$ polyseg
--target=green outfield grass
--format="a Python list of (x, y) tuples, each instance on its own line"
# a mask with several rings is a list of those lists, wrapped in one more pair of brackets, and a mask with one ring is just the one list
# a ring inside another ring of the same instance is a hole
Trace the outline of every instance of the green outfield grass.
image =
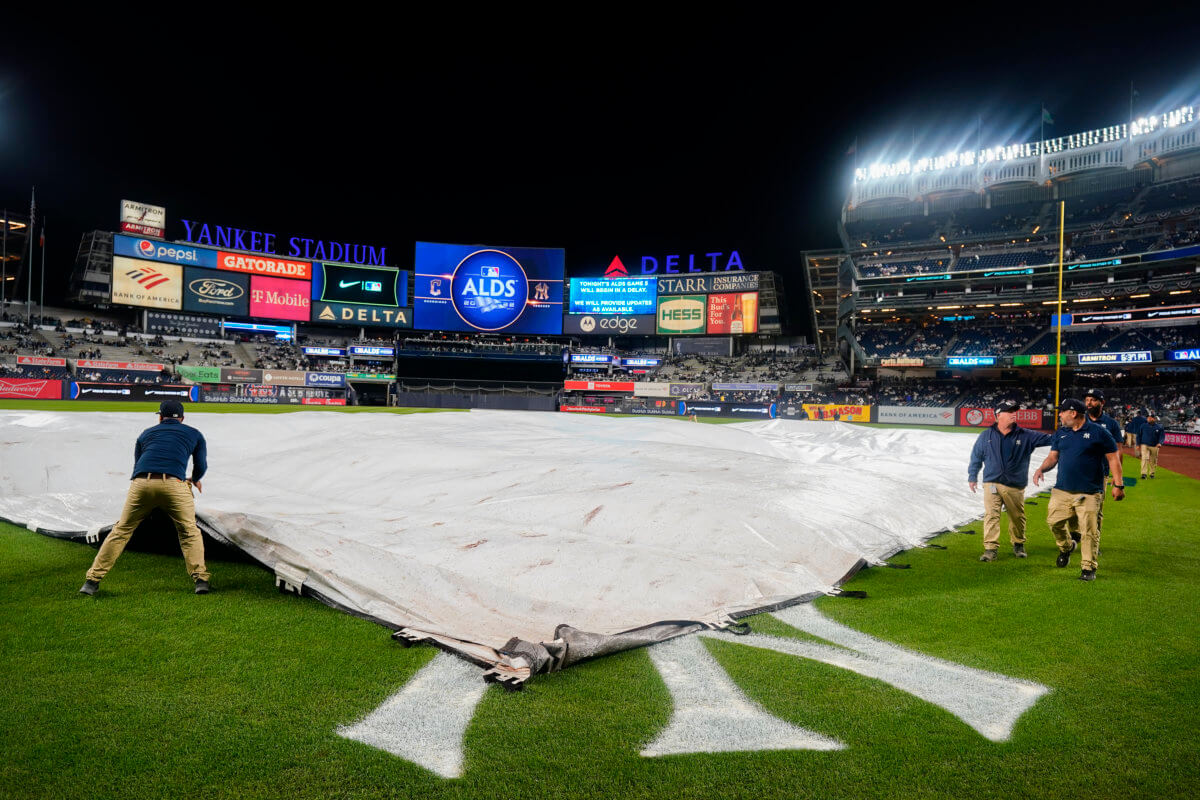
[[(1107, 502), (1098, 581), (1079, 582), (1078, 559), (1057, 570), (1042, 498), (1029, 508), (1029, 559), (1012, 559), (1005, 538), (998, 562), (980, 564), (981, 537), (956, 531), (935, 539), (948, 550), (920, 549), (896, 556), (911, 570), (868, 569), (845, 587), (867, 591), (868, 599), (825, 598), (817, 602), (824, 613), (855, 629), (941, 658), (1044, 684), (1054, 689), (1021, 718), (1008, 742), (990, 743), (949, 713), (883, 683), (825, 665), (741, 646), (734, 637), (705, 644), (740, 687), (774, 715), (847, 743), (837, 752), (783, 751), (641, 758), (638, 754), (671, 717), (671, 698), (644, 650), (622, 653), (534, 679), (522, 693), (489, 688), (466, 735), (465, 776), (447, 781), (403, 760), (335, 735), (335, 727), (358, 720), (403, 684), (436, 653), (431, 647), (401, 648), (381, 628), (306, 599), (277, 594), (270, 573), (248, 564), (212, 563), (214, 593), (194, 596), (180, 559), (127, 551), (94, 599), (76, 594), (94, 550), (0, 523), (0, 707), (10, 709), (0, 735), (0, 796), (40, 798), (325, 798), (329, 797), (522, 798), (664, 797), (673, 798), (1126, 798), (1182, 798), (1200, 795), (1200, 644), (1198, 639), (1200, 482), (1160, 469), (1156, 481), (1140, 481), (1123, 503)], [(764, 633), (804, 636), (763, 614), (749, 623)]]

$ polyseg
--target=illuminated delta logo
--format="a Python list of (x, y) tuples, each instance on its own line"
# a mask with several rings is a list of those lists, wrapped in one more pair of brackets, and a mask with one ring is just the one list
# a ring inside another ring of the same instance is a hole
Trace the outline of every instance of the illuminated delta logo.
[(451, 277), (451, 297), (454, 308), (466, 324), (478, 330), (491, 331), (504, 329), (517, 321), (525, 309), (528, 298), (529, 281), (524, 269), (512, 256), (499, 250), (487, 249), (473, 252), (459, 263)]
[(151, 289), (169, 281), (170, 277), (152, 268), (143, 266), (125, 272), (126, 276), (134, 280), (147, 289)]

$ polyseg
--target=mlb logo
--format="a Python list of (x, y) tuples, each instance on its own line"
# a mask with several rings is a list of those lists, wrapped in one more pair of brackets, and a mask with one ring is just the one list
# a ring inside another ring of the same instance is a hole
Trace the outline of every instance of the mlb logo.
[(496, 266), (483, 266), (481, 269), (481, 277), (488, 278), (500, 278), (500, 267)]

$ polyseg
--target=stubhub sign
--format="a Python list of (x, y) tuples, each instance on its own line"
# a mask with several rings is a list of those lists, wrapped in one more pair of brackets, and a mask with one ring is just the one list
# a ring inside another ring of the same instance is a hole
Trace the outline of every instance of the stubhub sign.
[(114, 234), (114, 255), (123, 256), (168, 263), (210, 268), (217, 268), (217, 251), (186, 245), (181, 245), (152, 239)]

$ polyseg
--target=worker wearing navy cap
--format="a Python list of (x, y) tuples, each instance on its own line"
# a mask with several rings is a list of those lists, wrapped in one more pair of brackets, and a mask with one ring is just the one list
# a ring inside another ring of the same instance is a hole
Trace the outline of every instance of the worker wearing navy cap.
[(973, 448), (968, 467), (968, 484), (972, 492), (976, 491), (979, 472), (982, 464), (985, 514), (983, 519), (984, 551), (979, 560), (985, 562), (995, 562), (999, 547), (1001, 508), (1006, 509), (1009, 521), (1009, 536), (1015, 558), (1025, 558), (1025, 496), (1030, 460), (1034, 449), (1051, 444), (1051, 435), (1025, 429), (1015, 423), (1019, 404), (1005, 400), (994, 409), (996, 422), (979, 434)]
[[(1108, 463), (1112, 475), (1113, 499), (1119, 501), (1125, 497), (1119, 447), (1107, 430), (1087, 419), (1086, 405), (1078, 399), (1068, 398), (1059, 405), (1061, 426), (1053, 435), (1050, 453), (1032, 477), (1036, 486), (1040, 485), (1046, 471), (1058, 466), (1057, 480), (1048, 505), (1047, 520), (1060, 550), (1055, 566), (1066, 567), (1076, 546), (1082, 547), (1080, 580), (1090, 581), (1095, 580), (1099, 547), (1098, 519), (1105, 483), (1104, 462)], [(1076, 520), (1082, 537), (1079, 545), (1071, 538), (1069, 527), (1072, 520)]]
[[(156, 508), (162, 508), (174, 523), (188, 572), (194, 582), (196, 594), (208, 594), (210, 574), (205, 566), (202, 536), (196, 524), (192, 486), (202, 491), (201, 480), (207, 469), (205, 439), (199, 431), (183, 423), (184, 409), (180, 401), (168, 400), (160, 403), (158, 424), (142, 432), (135, 443), (135, 463), (130, 485), (120, 519), (105, 539), (89, 570), (80, 593), (94, 596), (102, 578), (110, 571), (141, 521)], [(187, 464), (190, 457), (192, 464), (191, 479), (187, 479)]]

